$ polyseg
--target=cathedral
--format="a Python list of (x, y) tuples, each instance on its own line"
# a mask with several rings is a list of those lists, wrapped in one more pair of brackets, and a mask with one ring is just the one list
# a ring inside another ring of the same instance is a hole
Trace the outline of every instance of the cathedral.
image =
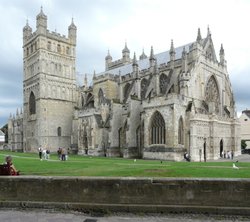
[(47, 28), (47, 18), (42, 9), (36, 18), (36, 29), (34, 33), (28, 23), (23, 29), (23, 109), (10, 116), (8, 123), (9, 135), (9, 145), (12, 150), (27, 152), (36, 152), (39, 145), (54, 152), (61, 146), (81, 155), (168, 160), (181, 161), (186, 152), (190, 155), (192, 161), (202, 161), (219, 159), (224, 151), (234, 151), (235, 155), (240, 154), (240, 125), (237, 118), (234, 98), (227, 68), (224, 50), (222, 44), (217, 58), (209, 27), (204, 38), (199, 29), (194, 41), (176, 48), (172, 39), (168, 50), (161, 53), (155, 54), (152, 46), (148, 57), (144, 52), (139, 56), (131, 55), (126, 42), (121, 54), (121, 58), (114, 61), (109, 51), (105, 58), (105, 71), (93, 74), (92, 86), (88, 86), (86, 75), (83, 86), (77, 85), (75, 68), (77, 29), (73, 21), (68, 27), (68, 37), (55, 32), (50, 32)]

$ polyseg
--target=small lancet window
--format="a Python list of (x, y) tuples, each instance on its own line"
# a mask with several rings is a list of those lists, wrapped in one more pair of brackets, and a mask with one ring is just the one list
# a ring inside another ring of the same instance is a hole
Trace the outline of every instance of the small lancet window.
[(59, 43), (57, 46), (57, 52), (60, 53), (61, 53), (61, 45)]
[(36, 112), (36, 101), (35, 96), (33, 92), (31, 92), (29, 99), (29, 111), (30, 115), (37, 113)]
[(61, 127), (58, 127), (57, 130), (57, 136), (60, 137), (61, 137), (61, 133), (62, 133)]
[(50, 50), (51, 50), (51, 42), (49, 40), (47, 44), (47, 49)]
[(184, 145), (184, 128), (183, 119), (184, 118), (180, 117), (178, 127), (178, 144)]

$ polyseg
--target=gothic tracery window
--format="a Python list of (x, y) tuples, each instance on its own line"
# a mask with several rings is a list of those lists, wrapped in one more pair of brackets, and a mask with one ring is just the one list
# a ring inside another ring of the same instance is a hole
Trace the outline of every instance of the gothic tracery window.
[(184, 118), (180, 117), (178, 127), (178, 144), (184, 145), (184, 130), (183, 119)]
[(160, 77), (160, 81), (159, 79), (160, 85), (160, 93), (164, 94), (165, 92), (166, 94), (167, 87), (169, 83), (170, 78), (166, 75), (165, 74), (161, 74)]
[(36, 101), (35, 96), (33, 92), (31, 92), (29, 99), (29, 111), (30, 115), (37, 113), (36, 112)]
[(156, 111), (153, 115), (151, 119), (150, 132), (151, 137), (150, 140), (150, 144), (165, 144), (165, 123), (164, 119), (161, 114), (157, 111)]
[(208, 103), (214, 103), (214, 105), (215, 113), (218, 114), (219, 112), (219, 108), (220, 98), (218, 86), (217, 84), (214, 76), (211, 76), (209, 80), (208, 81), (206, 88), (205, 95), (205, 101)]

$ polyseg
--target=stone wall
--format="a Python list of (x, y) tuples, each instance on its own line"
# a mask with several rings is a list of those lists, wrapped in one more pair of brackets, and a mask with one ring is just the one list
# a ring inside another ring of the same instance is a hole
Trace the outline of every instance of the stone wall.
[(24, 176), (14, 177), (2, 176), (0, 179), (0, 207), (37, 208), (57, 208), (71, 210), (75, 210), (87, 212), (91, 211), (106, 212), (115, 212), (119, 211), (136, 213), (140, 212), (155, 213), (205, 213), (250, 215), (250, 192), (249, 188), (250, 184), (250, 179), (208, 179), (166, 178), (134, 178), (70, 177), (44, 177)]

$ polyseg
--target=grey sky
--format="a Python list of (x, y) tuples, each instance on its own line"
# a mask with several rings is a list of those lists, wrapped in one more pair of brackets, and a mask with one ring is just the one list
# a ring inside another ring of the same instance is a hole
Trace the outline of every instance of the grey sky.
[(104, 59), (109, 49), (113, 59), (121, 58), (121, 53), (126, 40), (132, 55), (135, 50), (138, 58), (143, 48), (148, 55), (152, 44), (155, 53), (169, 50), (171, 39), (173, 39), (175, 47), (195, 41), (199, 26), (203, 37), (207, 35), (207, 28), (209, 24), (217, 56), (219, 55), (220, 44), (223, 43), (230, 77), (235, 97), (238, 112), (250, 107), (250, 92), (248, 88), (250, 84), (250, 65), (249, 61), (250, 55), (250, 31), (248, 22), (250, 21), (250, 0), (212, 0), (208, 1), (202, 0), (174, 0), (100, 0), (0, 0), (0, 25), (1, 29), (0, 40), (1, 44), (0, 51), (0, 126), (6, 123), (10, 113), (16, 113), (16, 109), (22, 107), (22, 78), (23, 74), (22, 59), (22, 30), (28, 20), (31, 27), (35, 30), (36, 17), (42, 5), (44, 13), (48, 16), (48, 29), (66, 35), (73, 16), (77, 29), (77, 71), (81, 74), (87, 73), (89, 82), (91, 82), (93, 71), (100, 72), (104, 70)]

